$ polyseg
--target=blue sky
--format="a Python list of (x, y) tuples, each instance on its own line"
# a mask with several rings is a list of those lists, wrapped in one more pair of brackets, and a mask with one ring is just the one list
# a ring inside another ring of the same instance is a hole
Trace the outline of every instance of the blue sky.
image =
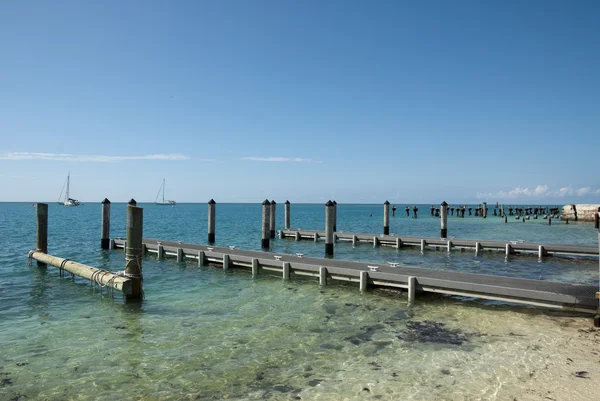
[(56, 201), (68, 172), (72, 174), (72, 196), (84, 201), (154, 200), (163, 176), (167, 181), (167, 197), (182, 202), (256, 202), (266, 198), (296, 202), (321, 202), (334, 198), (341, 202), (447, 202), (600, 203), (600, 180), (597, 167), (600, 141), (600, 2), (594, 1), (259, 1), (86, 1), (0, 1), (0, 201)]

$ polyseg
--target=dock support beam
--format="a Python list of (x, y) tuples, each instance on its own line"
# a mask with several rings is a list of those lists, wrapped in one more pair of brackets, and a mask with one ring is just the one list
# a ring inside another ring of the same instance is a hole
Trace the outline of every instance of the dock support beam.
[(208, 243), (210, 244), (214, 244), (215, 240), (215, 230), (216, 206), (216, 202), (212, 198), (208, 203)]
[(259, 273), (259, 261), (257, 258), (253, 258), (252, 261), (252, 277), (256, 277)]
[(230, 265), (230, 257), (228, 254), (224, 254), (222, 260), (223, 270), (228, 270)]
[(544, 246), (543, 245), (539, 245), (538, 255), (541, 260), (544, 256), (547, 256), (547, 253)]
[(386, 200), (384, 204), (384, 215), (383, 234), (385, 235), (389, 235), (389, 214), (390, 204), (388, 200)]
[(325, 252), (326, 256), (334, 256), (334, 241), (333, 237), (334, 229), (334, 221), (335, 207), (332, 201), (330, 199), (325, 205), (325, 220), (326, 218), (325, 227), (326, 238), (325, 241)]
[(199, 252), (198, 250), (198, 267), (203, 267), (205, 262), (205, 255), (204, 251), (200, 250)]
[(479, 254), (481, 250), (481, 244), (480, 242), (476, 242), (475, 247), (475, 254), (476, 256), (479, 255)]
[(314, 236), (314, 242), (317, 243), (319, 238), (318, 232), (317, 234), (315, 231)]
[(183, 249), (182, 248), (178, 248), (177, 251), (177, 261), (178, 263), (183, 262), (184, 257), (183, 253)]
[(423, 253), (425, 249), (426, 243), (425, 239), (421, 239), (421, 252)]
[(482, 212), (482, 216), (483, 218), (487, 218), (487, 202), (483, 202)]
[(396, 238), (396, 248), (399, 249), (402, 247), (402, 242), (401, 238), (397, 237), (399, 238)]
[(101, 202), (102, 207), (101, 208), (101, 249), (106, 250), (110, 249), (110, 206), (111, 202), (106, 198)]
[(356, 245), (358, 241), (358, 237), (356, 235), (352, 235), (352, 245), (355, 246), (356, 246)]
[(290, 217), (290, 204), (289, 200), (286, 200), (284, 208), (284, 215), (285, 225), (285, 229), (288, 230), (290, 229), (290, 222), (291, 218)]
[(157, 256), (159, 260), (164, 259), (164, 249), (163, 245), (160, 245), (159, 243), (157, 251)]
[[(48, 204), (42, 203), (37, 203), (36, 208), (36, 250), (46, 254), (48, 253)], [(46, 266), (47, 265), (38, 261), (37, 263), (38, 267)]]
[(270, 238), (273, 239), (275, 238), (276, 222), (276, 203), (273, 199), (271, 202), (270, 211)]
[(507, 257), (513, 253), (511, 244), (506, 243), (508, 244), (506, 244), (505, 254)]
[(127, 206), (126, 232), (126, 243), (125, 254), (126, 258), (125, 275), (132, 280), (131, 293), (126, 295), (126, 300), (141, 300), (143, 292), (142, 289), (142, 257), (143, 219), (143, 208), (130, 205)]
[(441, 233), (440, 237), (443, 238), (447, 238), (447, 225), (448, 209), (448, 205), (444, 200), (441, 204), (440, 212), (441, 216)]
[(416, 291), (416, 277), (412, 276), (411, 276), (409, 277), (408, 278), (408, 300), (411, 304), (415, 301)]
[(262, 229), (261, 242), (261, 246), (263, 250), (268, 250), (270, 245), (270, 202), (266, 199), (262, 204)]
[(337, 203), (335, 200), (331, 203), (333, 203), (333, 232), (336, 232), (337, 230)]
[(366, 271), (360, 271), (360, 285), (359, 283), (360, 291), (362, 292), (366, 291), (368, 286), (368, 272)]
[(290, 263), (288, 262), (284, 262), (283, 265), (283, 280), (287, 281), (290, 280)]
[(453, 241), (449, 240), (447, 242), (447, 252), (450, 253), (453, 245), (452, 246), (452, 242)]
[(326, 286), (327, 284), (327, 268), (323, 266), (319, 267), (319, 282), (320, 286)]
[(374, 236), (373, 239), (373, 247), (377, 247), (380, 246), (380, 241), (378, 237), (376, 236)]
[(301, 238), (300, 233), (299, 231), (296, 231), (294, 237), (295, 235), (295, 241), (300, 241)]

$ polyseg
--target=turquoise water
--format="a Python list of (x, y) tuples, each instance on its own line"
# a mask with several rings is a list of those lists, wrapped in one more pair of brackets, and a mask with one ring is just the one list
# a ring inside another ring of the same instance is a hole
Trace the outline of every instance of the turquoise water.
[[(82, 279), (60, 278), (56, 268), (27, 267), (27, 253), (35, 245), (35, 209), (29, 203), (0, 204), (0, 400), (21, 399), (65, 400), (164, 399), (511, 399), (532, 388), (551, 388), (564, 373), (563, 367), (550, 362), (576, 351), (570, 339), (590, 324), (590, 319), (548, 311), (448, 297), (421, 296), (413, 306), (406, 303), (406, 294), (379, 290), (361, 294), (354, 285), (336, 285), (320, 288), (315, 281), (306, 279), (283, 282), (279, 278), (263, 276), (253, 280), (247, 272), (197, 267), (194, 262), (157, 261), (153, 255), (143, 258), (146, 300), (140, 305), (123, 303), (120, 294), (109, 295)], [(398, 261), (404, 265), (594, 284), (598, 283), (598, 259), (517, 257), (507, 260), (497, 252), (476, 257), (471, 253), (403, 250), (339, 243), (335, 250), (337, 258), (378, 262)], [(113, 271), (124, 269), (123, 251), (99, 251), (100, 204), (88, 204), (74, 209), (49, 204), (49, 253)], [(449, 217), (449, 234), (457, 238), (519, 240), (597, 245), (597, 232), (591, 224), (554, 222), (550, 227), (543, 219), (505, 224), (499, 218)], [(146, 237), (205, 243), (207, 227), (205, 204), (182, 204), (171, 208), (140, 204), (144, 209), (144, 233)], [(217, 204), (216, 244), (259, 250), (261, 205)], [(338, 230), (379, 233), (382, 228), (382, 205), (338, 205)], [(402, 217), (391, 218), (391, 233), (439, 236), (439, 219), (428, 216), (428, 205), (421, 205), (418, 219)], [(292, 227), (322, 228), (325, 214), (323, 205), (292, 205)], [(272, 240), (272, 251), (323, 256), (323, 243)], [(112, 236), (125, 236), (125, 204), (112, 204)], [(277, 206), (278, 229), (283, 223), (283, 203)]]

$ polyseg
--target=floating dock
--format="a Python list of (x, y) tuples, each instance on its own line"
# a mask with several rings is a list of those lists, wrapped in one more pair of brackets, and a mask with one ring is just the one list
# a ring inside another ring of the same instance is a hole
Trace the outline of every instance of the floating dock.
[[(512, 255), (520, 253), (527, 253), (536, 254), (540, 257), (556, 255), (599, 257), (599, 247), (591, 246), (545, 243), (536, 243), (517, 241), (472, 240), (449, 238), (431, 238), (415, 236), (405, 236), (344, 232), (338, 231), (333, 234), (336, 241), (347, 241), (356, 244), (361, 242), (384, 246), (399, 248), (406, 246), (419, 247), (424, 251), (429, 248), (445, 248), (449, 251), (454, 248), (459, 250), (472, 249), (477, 253), (484, 250), (504, 251), (506, 255)], [(325, 238), (325, 231), (296, 229), (286, 229), (279, 232), (280, 238), (293, 238), (297, 240), (306, 240), (317, 241)]]
[[(199, 266), (210, 264), (221, 265), (224, 269), (235, 268), (249, 269), (254, 277), (262, 271), (278, 274), (285, 280), (291, 279), (294, 275), (318, 278), (321, 285), (326, 285), (328, 280), (337, 280), (358, 283), (361, 290), (366, 290), (368, 286), (375, 286), (408, 289), (408, 301), (414, 301), (416, 292), (428, 292), (501, 301), (594, 314), (598, 309), (597, 290), (595, 286), (516, 278), (405, 267), (395, 264), (366, 263), (340, 260), (305, 257), (301, 254), (287, 255), (268, 252), (242, 250), (234, 247), (227, 248), (150, 239), (143, 239), (142, 252), (157, 254), (159, 259), (168, 256), (175, 256), (180, 263), (186, 259), (196, 260)], [(419, 245), (422, 238), (413, 237), (377, 236), (383, 241), (395, 243), (396, 239)], [(310, 236), (320, 232), (314, 231), (282, 230), (285, 236)], [(112, 241), (112, 248), (126, 248), (126, 239), (115, 237)], [(438, 239), (430, 239), (430, 245), (444, 246), (444, 241)], [(338, 239), (342, 236), (358, 236), (358, 234), (337, 233)], [(362, 241), (368, 241), (368, 235), (361, 234)], [(498, 243), (493, 241), (481, 241), (483, 247), (487, 242)]]

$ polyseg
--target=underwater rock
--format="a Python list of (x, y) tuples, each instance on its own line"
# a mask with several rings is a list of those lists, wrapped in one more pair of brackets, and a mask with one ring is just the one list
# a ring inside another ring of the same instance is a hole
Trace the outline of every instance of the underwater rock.
[(458, 329), (451, 329), (445, 328), (445, 323), (426, 320), (424, 321), (407, 321), (405, 330), (398, 335), (397, 338), (408, 342), (432, 343), (441, 344), (461, 345), (468, 340), (468, 336), (473, 335), (479, 335), (478, 333), (468, 334)]

